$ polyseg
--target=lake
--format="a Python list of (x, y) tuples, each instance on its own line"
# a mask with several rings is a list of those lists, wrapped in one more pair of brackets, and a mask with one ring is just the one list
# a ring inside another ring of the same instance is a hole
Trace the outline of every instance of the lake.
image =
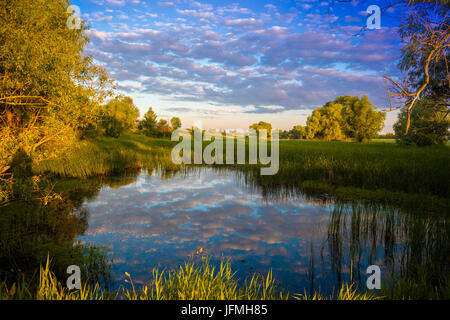
[(154, 266), (169, 270), (178, 266), (190, 258), (200, 260), (196, 253), (201, 247), (214, 264), (225, 258), (230, 259), (238, 279), (244, 279), (256, 272), (265, 274), (271, 269), (279, 285), (291, 292), (306, 292), (315, 289), (326, 294), (335, 291), (342, 281), (355, 280), (365, 287), (367, 267), (374, 264), (381, 267), (382, 281), (387, 281), (394, 275), (404, 276), (416, 268), (432, 265), (439, 269), (436, 274), (448, 269), (449, 237), (449, 223), (445, 214), (423, 215), (399, 209), (394, 206), (358, 201), (346, 202), (338, 201), (325, 194), (305, 194), (301, 190), (261, 188), (247, 176), (235, 170), (217, 170), (210, 167), (169, 174), (156, 170), (149, 172), (145, 170), (120, 177), (110, 178), (107, 183), (101, 183), (96, 192), (80, 202), (75, 211), (84, 213), (86, 226), (82, 233), (75, 238), (76, 242), (107, 248), (113, 261), (112, 276), (117, 284), (124, 284), (125, 272), (130, 273), (135, 283), (144, 283), (150, 279)]

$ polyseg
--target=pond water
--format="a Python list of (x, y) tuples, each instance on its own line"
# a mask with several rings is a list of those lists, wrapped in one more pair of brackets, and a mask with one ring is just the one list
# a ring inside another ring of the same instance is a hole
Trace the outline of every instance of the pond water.
[(99, 191), (81, 204), (82, 211), (86, 213), (86, 229), (74, 240), (87, 244), (108, 248), (113, 261), (112, 276), (122, 285), (127, 271), (136, 283), (144, 283), (150, 279), (153, 267), (160, 267), (169, 270), (180, 265), (202, 247), (214, 264), (224, 257), (230, 259), (233, 269), (237, 271), (236, 278), (244, 279), (256, 272), (265, 274), (271, 269), (278, 284), (292, 292), (302, 292), (317, 289), (324, 293), (333, 292), (341, 282), (352, 278), (364, 285), (367, 278), (366, 268), (374, 264), (381, 267), (383, 281), (393, 274), (404, 274), (416, 264), (433, 264), (448, 269), (449, 236), (448, 221), (444, 216), (430, 218), (405, 213), (394, 207), (362, 202), (343, 203), (334, 201), (326, 195), (306, 195), (300, 192), (263, 191), (237, 171), (215, 170), (207, 168), (168, 176), (156, 170), (151, 172), (143, 171), (132, 177), (118, 177), (101, 187)]
[[(362, 201), (341, 201), (329, 195), (285, 186), (275, 178), (267, 180), (251, 171), (224, 168), (202, 167), (170, 172), (160, 170), (134, 171), (114, 177), (102, 177), (90, 179), (55, 179), (55, 187), (62, 197), (42, 206), (39, 201), (17, 201), (0, 209), (0, 280), (6, 279), (11, 283), (28, 279), (36, 279), (36, 272), (50, 254), (52, 261), (52, 269), (61, 280), (67, 277), (66, 268), (73, 263), (84, 268), (89, 281), (111, 284), (107, 275), (111, 275), (113, 289), (124, 284), (125, 272), (130, 273), (136, 284), (150, 281), (153, 267), (170, 270), (185, 262), (192, 256), (195, 261), (201, 261), (201, 257), (195, 254), (201, 247), (214, 265), (224, 258), (230, 260), (237, 279), (246, 279), (257, 273), (266, 274), (271, 269), (279, 285), (293, 293), (311, 292), (317, 290), (324, 294), (335, 292), (342, 282), (352, 279), (365, 288), (367, 266), (378, 265), (381, 269), (381, 281), (389, 281), (393, 275), (403, 278), (425, 279), (426, 283), (441, 286), (450, 272), (450, 226), (448, 212), (431, 207), (407, 209), (393, 205)], [(101, 248), (107, 248), (107, 255), (113, 261), (110, 274)]]

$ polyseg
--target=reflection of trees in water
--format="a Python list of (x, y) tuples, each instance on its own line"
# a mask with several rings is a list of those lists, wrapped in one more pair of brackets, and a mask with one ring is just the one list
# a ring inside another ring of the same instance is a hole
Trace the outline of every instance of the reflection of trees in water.
[[(325, 265), (330, 264), (332, 275), (331, 280), (336, 282), (335, 288), (339, 288), (343, 281), (350, 281), (350, 277), (364, 288), (367, 277), (366, 270), (369, 265), (376, 264), (382, 268), (382, 280), (388, 280), (401, 278), (415, 282), (421, 277), (427, 278), (423, 281), (433, 287), (446, 286), (450, 269), (450, 226), (448, 214), (448, 204), (430, 201), (426, 198), (416, 199), (411, 203), (391, 204), (387, 201), (383, 203), (370, 201), (343, 201), (332, 195), (283, 183), (276, 176), (264, 177), (253, 170), (237, 170), (236, 175), (239, 182), (252, 192), (260, 192), (267, 201), (279, 201), (296, 199), (309, 201), (317, 205), (328, 205), (332, 208), (325, 242), (316, 247), (311, 244), (310, 262), (308, 276), (313, 288), (316, 276), (323, 277), (327, 271)], [(320, 255), (322, 269), (320, 273), (316, 271), (315, 255)], [(330, 279), (329, 274), (324, 277)]]
[(61, 199), (54, 199), (45, 206), (38, 201), (20, 201), (14, 202), (0, 209), (0, 281), (16, 282), (23, 279), (35, 284), (38, 278), (39, 265), (44, 264), (48, 253), (52, 259), (52, 269), (59, 279), (65, 279), (67, 266), (74, 264), (80, 266), (85, 280), (89, 282), (98, 282), (106, 286), (110, 284), (110, 264), (104, 249), (73, 243), (76, 237), (83, 234), (87, 229), (89, 212), (81, 206), (86, 200), (95, 198), (102, 186), (119, 187), (134, 182), (140, 171), (133, 170), (118, 177), (101, 177), (81, 180), (69, 179), (56, 180), (55, 191), (61, 195)]
[(442, 286), (449, 271), (450, 263), (449, 257), (450, 251), (450, 231), (448, 217), (442, 214), (425, 215), (420, 212), (402, 212), (397, 209), (372, 203), (361, 203), (337, 204), (331, 214), (329, 223), (327, 244), (332, 270), (336, 277), (338, 286), (341, 282), (344, 266), (353, 266), (352, 272), (356, 276), (355, 281), (364, 282), (367, 277), (365, 273), (367, 266), (377, 264), (382, 267), (383, 279), (392, 278), (396, 276), (414, 281), (419, 275), (423, 276), (422, 271), (426, 269), (426, 277), (431, 286)]

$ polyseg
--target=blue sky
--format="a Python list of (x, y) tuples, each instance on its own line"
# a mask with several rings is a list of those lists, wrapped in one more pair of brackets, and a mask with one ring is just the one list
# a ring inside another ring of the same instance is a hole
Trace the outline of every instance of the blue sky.
[[(370, 100), (381, 109), (387, 106), (386, 89), (383, 74), (398, 75), (396, 64), (401, 48), (395, 22), (399, 14), (398, 8), (388, 10), (381, 16), (381, 29), (360, 31), (366, 24), (368, 6), (374, 4), (383, 7), (387, 1), (374, 0), (350, 1), (313, 0), (293, 1), (286, 0), (272, 1), (204, 1), (182, 0), (163, 1), (127, 0), (84, 0), (71, 2), (80, 7), (82, 17), (90, 26), (88, 33), (91, 39), (87, 52), (95, 58), (96, 62), (105, 66), (117, 83), (119, 91), (132, 97), (143, 114), (151, 106), (161, 118), (180, 117), (185, 128), (200, 120), (205, 128), (248, 128), (249, 124), (262, 120), (271, 122), (274, 127), (286, 129), (298, 124), (305, 125), (307, 117), (313, 109), (341, 95), (368, 95)], [(384, 132), (390, 132), (397, 115), (389, 113)]]

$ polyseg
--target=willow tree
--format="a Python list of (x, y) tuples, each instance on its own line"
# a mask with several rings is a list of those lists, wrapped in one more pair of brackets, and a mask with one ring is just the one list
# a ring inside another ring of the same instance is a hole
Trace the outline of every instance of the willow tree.
[(385, 117), (385, 113), (380, 111), (371, 103), (366, 95), (361, 98), (354, 96), (341, 96), (332, 101), (328, 102), (322, 107), (317, 108), (307, 120), (307, 137), (311, 139), (314, 138), (326, 140), (342, 140), (348, 138), (361, 142), (375, 137), (383, 127)]
[(266, 130), (267, 132), (267, 136), (270, 137), (271, 137), (272, 125), (269, 123), (263, 121), (259, 121), (261, 122), (255, 123), (249, 126), (249, 129), (253, 129), (258, 132), (259, 135), (260, 130)]
[(441, 122), (448, 122), (450, 91), (449, 54), (450, 22), (449, 17), (450, 1), (398, 0), (395, 5), (404, 5), (405, 13), (401, 19), (402, 23), (399, 27), (400, 36), (404, 45), (402, 49), (400, 62), (399, 66), (406, 76), (404, 79), (395, 79), (391, 77), (385, 76), (386, 80), (390, 105), (389, 111), (400, 109), (405, 110), (400, 115), (406, 119), (404, 134), (407, 135), (410, 129), (412, 112), (421, 99), (426, 99), (426, 103), (421, 106), (429, 105), (439, 109), (444, 108), (448, 111), (442, 113)]
[(345, 135), (342, 128), (343, 119), (342, 116), (342, 111), (343, 105), (338, 103), (328, 102), (322, 107), (320, 107), (314, 110), (311, 116), (308, 117), (307, 122), (307, 137), (310, 139), (315, 138), (325, 140), (341, 140), (345, 138)]
[[(37, 161), (53, 157), (72, 148), (79, 132), (97, 117), (98, 107), (108, 93), (111, 82), (103, 69), (95, 65), (92, 58), (84, 54), (84, 50), (89, 40), (85, 32), (87, 28), (83, 21), (74, 28), (69, 28), (72, 17), (69, 1), (61, 0), (50, 1), (46, 0), (25, 1), (21, 0), (0, 1), (0, 158), (0, 177), (3, 187), (7, 184), (11, 181), (10, 163), (15, 153), (20, 149)], [(1, 199), (5, 197), (4, 187), (2, 189)]]
[(180, 118), (176, 117), (172, 117), (174, 118), (171, 118), (170, 122), (173, 130), (177, 130), (177, 129), (181, 128), (182, 124)]
[(335, 103), (338, 103), (344, 106), (342, 110), (342, 116), (343, 118), (342, 127), (346, 136), (360, 142), (371, 139), (377, 136), (379, 132), (383, 129), (386, 116), (384, 112), (378, 110), (369, 100), (367, 95), (365, 95), (360, 99), (359, 97), (345, 96), (340, 97), (335, 100)]
[(126, 129), (130, 129), (136, 126), (137, 120), (139, 116), (139, 109), (135, 105), (132, 98), (127, 96), (119, 95), (110, 100), (106, 105), (102, 106), (102, 124), (105, 129), (106, 135), (114, 137), (119, 137), (122, 131)]

